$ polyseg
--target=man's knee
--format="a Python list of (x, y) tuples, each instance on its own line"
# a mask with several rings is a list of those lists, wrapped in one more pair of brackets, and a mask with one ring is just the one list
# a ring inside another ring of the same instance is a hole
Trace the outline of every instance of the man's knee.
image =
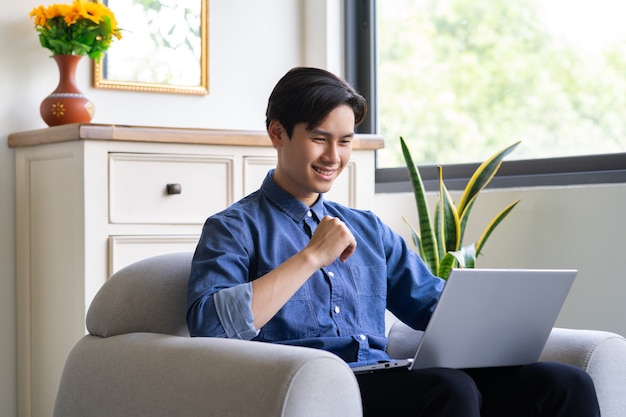
[(599, 415), (599, 408), (595, 388), (591, 377), (584, 371), (574, 366), (557, 363), (541, 362), (536, 364), (528, 365), (526, 370), (531, 377), (538, 397), (543, 393), (544, 397), (544, 406), (551, 404), (557, 408), (566, 409), (564, 413), (557, 415), (569, 415), (573, 416), (582, 415), (588, 416), (593, 415)]
[(582, 393), (589, 391), (595, 391), (591, 377), (584, 371), (574, 366), (552, 362), (538, 362), (524, 367), (528, 378), (532, 379), (534, 385), (543, 385), (545, 389), (558, 389), (579, 391)]
[(416, 372), (424, 372), (430, 380), (431, 386), (431, 397), (433, 407), (455, 408), (459, 410), (480, 410), (482, 399), (481, 394), (473, 379), (466, 373), (459, 370), (443, 368), (434, 368)]

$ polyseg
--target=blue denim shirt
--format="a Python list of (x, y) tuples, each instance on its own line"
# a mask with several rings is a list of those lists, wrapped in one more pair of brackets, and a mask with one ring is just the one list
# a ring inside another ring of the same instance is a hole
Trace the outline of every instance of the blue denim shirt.
[[(261, 188), (220, 213), (213, 215), (206, 221), (193, 259), (187, 294), (187, 323), (192, 336), (228, 337), (318, 348), (333, 352), (353, 366), (389, 359), (385, 352), (387, 341), (385, 334), (385, 308), (415, 329), (425, 329), (443, 286), (443, 281), (431, 274), (419, 256), (407, 246), (403, 238), (395, 233), (371, 212), (352, 209), (321, 198), (310, 208), (274, 184), (271, 170)], [(317, 223), (326, 215), (340, 218), (352, 232), (357, 242), (356, 252), (344, 262), (337, 260), (313, 274), (269, 322), (260, 329), (254, 329), (251, 307), (252, 288), (250, 283), (272, 270), (306, 246)]]

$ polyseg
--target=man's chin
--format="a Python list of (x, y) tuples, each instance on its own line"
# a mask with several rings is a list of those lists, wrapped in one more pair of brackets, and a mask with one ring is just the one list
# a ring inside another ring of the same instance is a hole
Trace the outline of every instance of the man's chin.
[(323, 194), (327, 193), (327, 192), (331, 191), (332, 187), (334, 183), (334, 179), (333, 181), (330, 181), (330, 183), (323, 184), (323, 185), (318, 187), (318, 193)]

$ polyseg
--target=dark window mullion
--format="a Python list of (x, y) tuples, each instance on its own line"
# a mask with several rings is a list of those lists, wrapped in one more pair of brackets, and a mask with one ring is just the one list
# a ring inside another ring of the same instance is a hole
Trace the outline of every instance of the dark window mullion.
[(376, 42), (375, 27), (376, 21), (375, 0), (345, 0), (344, 4), (345, 26), (345, 49), (346, 53), (345, 62), (346, 80), (358, 90), (360, 94), (364, 96), (368, 104), (368, 113), (361, 125), (356, 128), (357, 133), (376, 133), (377, 129), (376, 86)]

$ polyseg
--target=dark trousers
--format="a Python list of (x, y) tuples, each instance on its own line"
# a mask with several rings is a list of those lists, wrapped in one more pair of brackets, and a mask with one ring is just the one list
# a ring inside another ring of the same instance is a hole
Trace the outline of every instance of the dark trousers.
[(394, 370), (356, 375), (360, 387), (365, 417), (375, 416), (450, 417), (484, 417), (488, 416), (507, 417), (599, 417), (600, 413), (594, 386), (588, 374), (572, 366), (547, 362), (542, 362), (519, 367), (491, 368), (464, 370), (437, 368), (411, 371), (405, 370)]

